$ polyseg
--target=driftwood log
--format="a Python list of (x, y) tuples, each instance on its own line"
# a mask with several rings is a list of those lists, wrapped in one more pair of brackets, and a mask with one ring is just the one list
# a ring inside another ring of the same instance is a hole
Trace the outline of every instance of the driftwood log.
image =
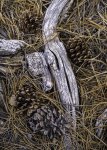
[[(43, 35), (45, 46), (45, 53), (44, 51), (45, 56), (50, 68), (50, 70), (56, 82), (59, 93), (60, 93), (61, 101), (67, 112), (67, 115), (64, 115), (67, 117), (68, 121), (72, 120), (72, 123), (75, 130), (76, 128), (76, 107), (80, 106), (79, 105), (79, 99), (77, 85), (73, 71), (69, 61), (68, 60), (65, 47), (64, 47), (63, 43), (59, 40), (58, 36), (53, 36), (58, 33), (56, 33), (56, 29), (60, 16), (64, 9), (65, 12), (66, 5), (68, 9), (69, 8), (68, 6), (73, 3), (73, 0), (69, 1), (70, 0), (53, 0), (47, 10), (44, 18), (43, 25)], [(73, 143), (72, 142), (68, 134), (64, 136), (64, 139), (65, 149), (74, 149), (71, 143)], [(51, 38), (54, 37), (53, 39)]]
[(25, 46), (25, 42), (20, 40), (10, 40), (0, 39), (0, 56), (4, 56), (13, 55), (17, 53), (17, 52), (21, 50), (21, 48)]
[(103, 134), (104, 130), (104, 125), (106, 128), (107, 122), (107, 109), (105, 109), (99, 117), (98, 117), (95, 125), (96, 129), (96, 133), (99, 138), (104, 138), (102, 137), (104, 133)]
[[(66, 109), (71, 113), (72, 110), (72, 114), (74, 123), (74, 127), (76, 127), (76, 120), (75, 107), (78, 106), (79, 106), (79, 99), (77, 85), (73, 71), (69, 61), (68, 60), (66, 50), (62, 42), (60, 42), (58, 37), (57, 36), (52, 39), (51, 38), (55, 33), (56, 35), (56, 27), (61, 13), (67, 4), (68, 4), (69, 0), (62, 0), (56, 1), (58, 0), (53, 0), (46, 12), (46, 14), (44, 18), (43, 27), (43, 34), (45, 45), (45, 53), (46, 59), (50, 67), (51, 73), (52, 73), (54, 77), (60, 94), (62, 103), (65, 105)], [(72, 2), (73, 4), (73, 0), (72, 0)], [(71, 4), (71, 1), (70, 2)]]
[[(73, 124), (73, 129), (76, 130), (76, 108), (78, 108), (79, 104), (79, 99), (77, 86), (76, 79), (69, 61), (68, 60), (65, 47), (64, 47), (63, 43), (59, 40), (58, 36), (53, 35), (57, 35), (56, 30), (57, 24), (60, 18), (63, 19), (63, 17), (67, 11), (67, 10), (73, 2), (73, 0), (53, 0), (47, 10), (44, 19), (42, 28), (43, 32), (44, 44), (45, 46), (44, 53), (39, 53), (37, 52), (29, 54), (26, 55), (26, 58), (28, 65), (29, 70), (33, 76), (36, 76), (41, 75), (43, 80), (43, 89), (46, 91), (50, 90), (53, 86), (52, 81), (52, 76), (56, 82), (57, 88), (59, 92), (62, 105), (63, 105), (67, 113), (65, 114), (67, 121), (68, 121)], [(21, 50), (25, 45), (24, 41), (14, 40), (0, 40), (0, 56), (4, 56), (11, 55), (15, 54)], [(69, 133), (67, 133), (64, 137), (65, 150), (69, 150), (74, 149), (72, 145), (73, 142), (74, 144), (74, 140), (72, 143)], [(64, 15), (62, 17), (61, 13), (62, 14)]]
[(39, 76), (41, 76), (43, 83), (42, 82), (43, 88), (46, 92), (47, 91), (48, 91), (52, 89), (52, 81), (50, 71), (49, 71), (47, 62), (46, 62), (44, 54), (41, 52), (33, 52), (35, 53), (28, 54), (26, 57), (28, 63), (28, 67), (30, 72), (34, 77)]
[[(79, 106), (79, 99), (77, 86), (76, 79), (69, 61), (67, 57), (66, 50), (63, 44), (59, 39), (56, 32), (56, 28), (58, 23), (58, 21), (62, 21), (66, 16), (66, 14), (69, 8), (72, 4), (74, 0), (53, 0), (49, 6), (46, 12), (44, 19), (42, 28), (43, 32), (44, 44), (45, 46), (44, 53), (40, 52), (31, 53), (26, 55), (26, 59), (28, 64), (28, 68), (30, 72), (34, 77), (39, 76), (43, 77), (42, 78), (44, 91), (48, 91), (48, 90), (52, 89), (53, 85), (52, 80), (53, 76), (56, 82), (57, 88), (59, 92), (61, 101), (63, 106), (65, 107), (67, 114), (65, 114), (67, 120), (71, 122), (73, 126), (75, 131), (76, 131), (76, 110)], [(19, 40), (12, 40), (0, 39), (0, 61), (2, 56), (6, 59), (7, 56), (14, 55), (23, 50), (23, 49), (26, 45), (27, 44), (23, 41)], [(96, 125), (96, 133), (99, 138), (102, 136), (103, 128), (103, 124), (104, 126), (107, 121), (107, 109), (105, 109), (103, 113), (97, 118)], [(64, 140), (65, 148), (66, 150), (79, 149), (76, 147), (75, 149), (72, 145), (73, 142), (69, 134), (64, 135)], [(4, 101), (2, 83), (0, 79), (0, 101), (0, 106), (3, 101)], [(5, 74), (7, 72), (6, 67), (4, 67), (6, 64), (4, 66), (0, 65), (0, 72)], [(0, 111), (2, 111), (6, 107), (4, 106)]]

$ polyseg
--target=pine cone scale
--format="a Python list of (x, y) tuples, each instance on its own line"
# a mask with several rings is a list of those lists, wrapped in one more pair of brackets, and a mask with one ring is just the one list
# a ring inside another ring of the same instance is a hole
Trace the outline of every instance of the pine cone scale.
[[(17, 108), (20, 109), (25, 109), (25, 112), (27, 116), (27, 122), (28, 126), (32, 131), (32, 132), (45, 136), (49, 139), (58, 138), (62, 136), (65, 132), (66, 128), (68, 130), (65, 125), (67, 124), (67, 123), (64, 118), (64, 117), (60, 111), (59, 111), (57, 107), (48, 100), (44, 100), (40, 99), (37, 98), (36, 91), (34, 87), (29, 84), (31, 83), (27, 83), (21, 87), (17, 93), (16, 99), (17, 103)], [(34, 93), (35, 95), (32, 94)]]
[[(72, 63), (73, 63), (78, 66), (80, 66), (84, 63), (86, 59), (90, 59), (91, 58), (90, 51), (88, 48), (87, 43), (86, 45), (85, 39), (79, 38), (74, 38), (76, 39), (71, 39), (71, 43), (69, 40), (68, 44), (67, 53), (68, 57)], [(88, 65), (88, 60), (86, 64), (85, 66)]]

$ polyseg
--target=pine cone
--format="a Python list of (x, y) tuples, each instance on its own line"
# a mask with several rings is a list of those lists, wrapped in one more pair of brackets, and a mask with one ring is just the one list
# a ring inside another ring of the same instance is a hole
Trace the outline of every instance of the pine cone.
[(36, 91), (33, 85), (29, 83), (24, 84), (19, 90), (18, 90), (16, 98), (17, 108), (22, 109), (29, 108), (27, 107), (31, 106), (31, 103), (37, 99), (36, 95)]
[(65, 134), (65, 130), (67, 129), (67, 124), (63, 116), (54, 106), (50, 105), (43, 105), (45, 106), (40, 106), (36, 108), (34, 112), (31, 112), (31, 113), (28, 120), (28, 125), (33, 132), (36, 133), (43, 135), (52, 140), (54, 138), (58, 138), (62, 135)]
[(19, 26), (21, 30), (25, 33), (30, 34), (28, 33), (33, 34), (37, 31), (40, 30), (40, 21), (42, 24), (41, 19), (42, 18), (38, 18), (37, 15), (32, 12), (28, 12), (24, 14), (23, 14), (21, 19), (20, 24)]
[(67, 123), (62, 114), (52, 103), (48, 100), (39, 99), (36, 94), (36, 92), (34, 86), (28, 82), (21, 87), (17, 93), (16, 100), (17, 103), (16, 106), (19, 109), (24, 109), (27, 111), (23, 111), (26, 113), (28, 120), (27, 119), (28, 127), (35, 133), (37, 133), (43, 135), (52, 140), (53, 138), (57, 138), (64, 134), (68, 127)]
[[(68, 47), (67, 52), (68, 56), (72, 63), (73, 63), (78, 66), (80, 66), (84, 63), (86, 59), (90, 59), (91, 58), (90, 51), (87, 46), (84, 39), (78, 38), (75, 39), (68, 42), (69, 49)], [(87, 63), (88, 65), (88, 60)]]

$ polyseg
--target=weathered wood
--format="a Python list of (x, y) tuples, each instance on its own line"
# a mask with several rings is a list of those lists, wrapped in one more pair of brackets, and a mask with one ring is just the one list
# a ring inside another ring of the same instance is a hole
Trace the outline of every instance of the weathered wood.
[[(31, 54), (27, 54), (26, 57), (28, 64), (29, 71), (31, 72), (33, 76), (35, 76), (42, 75), (43, 81), (43, 83), (45, 91), (50, 90), (52, 87), (52, 82), (51, 77), (54, 77), (55, 80), (57, 85), (58, 90), (60, 95), (61, 101), (67, 112), (66, 116), (68, 117), (66, 119), (70, 122), (72, 121), (75, 130), (76, 128), (76, 109), (79, 105), (79, 99), (77, 86), (76, 79), (69, 61), (67, 57), (66, 50), (62, 42), (60, 42), (58, 36), (53, 36), (58, 34), (56, 32), (56, 27), (60, 16), (62, 12), (65, 13), (69, 7), (69, 4), (73, 4), (73, 0), (53, 0), (46, 12), (46, 14), (44, 18), (43, 27), (43, 35), (45, 46), (45, 52), (43, 53), (38, 53), (36, 52)], [(22, 41), (14, 40), (0, 40), (0, 56), (4, 56), (14, 54), (15, 54), (22, 49), (21, 48), (26, 44)], [(72, 148), (72, 142), (70, 137), (68, 133), (64, 136), (65, 148), (67, 150), (71, 150)], [(49, 64), (50, 71), (48, 70), (48, 66)]]
[[(26, 58), (28, 63), (29, 69), (29, 70), (34, 77), (38, 75), (41, 75), (42, 77), (43, 85), (43, 89), (46, 91), (50, 90), (52, 88), (52, 84), (50, 72), (49, 72), (47, 64), (44, 57), (43, 53), (42, 53), (34, 52), (36, 53), (27, 54)], [(0, 66), (0, 73), (1, 71), (4, 75), (5, 74), (7, 70), (6, 68), (8, 64), (4, 63), (6, 59), (5, 60), (6, 56), (8, 56), (12, 55), (16, 54), (16, 53), (21, 51), (22, 47), (23, 47), (27, 44), (23, 41), (19, 40), (10, 40), (0, 39), (0, 55), (2, 63), (1, 61)], [(21, 65), (21, 64), (20, 62), (16, 64), (17, 67), (17, 65)], [(14, 64), (10, 64), (10, 66), (14, 66), (16, 65)], [(3, 58), (3, 62), (2, 60)]]
[(105, 109), (99, 117), (98, 117), (95, 125), (96, 129), (96, 133), (99, 138), (101, 138), (103, 134), (104, 125), (107, 124), (107, 109)]
[[(68, 1), (71, 5), (73, 2), (73, 0), (69, 1), (69, 0), (53, 0), (47, 10), (44, 18), (43, 25), (43, 35), (45, 46), (45, 53), (46, 59), (49, 65), (52, 75), (54, 78), (56, 82), (57, 86), (61, 99), (61, 101), (63, 105), (67, 111), (67, 116), (71, 115), (73, 117), (70, 117), (72, 121), (75, 130), (76, 128), (76, 105), (78, 108), (79, 104), (79, 99), (77, 86), (76, 79), (69, 61), (68, 60), (65, 47), (64, 46), (62, 42), (60, 42), (58, 36), (55, 37), (54, 36), (56, 33), (56, 27), (61, 13), (66, 6), (68, 7)], [(66, 139), (65, 142), (65, 149), (70, 150), (72, 149), (72, 145), (70, 139), (68, 135), (65, 135), (64, 139)], [(54, 37), (54, 38), (53, 39), (50, 37)], [(68, 119), (69, 117), (66, 119)]]
[[(56, 26), (58, 22), (58, 18), (63, 9), (66, 5), (68, 1), (69, 0), (62, 0), (56, 1), (58, 0), (53, 0), (46, 12), (46, 14), (44, 18), (43, 27), (43, 31), (44, 41), (46, 42), (45, 47), (45, 55), (48, 63), (50, 67), (52, 73), (54, 77), (58, 87), (58, 89), (60, 93), (61, 99), (63, 104), (67, 106), (67, 111), (71, 111), (72, 110), (73, 119), (75, 120), (76, 118), (75, 110), (75, 106), (79, 106), (79, 99), (77, 85), (73, 71), (71, 66), (68, 60), (67, 56), (66, 51), (63, 44), (59, 41), (58, 37), (56, 37), (52, 40), (50, 42), (50, 39), (55, 33)], [(76, 123), (74, 120), (74, 127)], [(73, 3), (73, 0), (72, 1)]]
[(42, 52), (33, 52), (35, 53), (27, 54), (26, 58), (28, 63), (28, 67), (30, 72), (34, 77), (39, 76), (39, 77), (41, 76), (43, 83), (42, 82), (43, 86), (44, 91), (47, 91), (51, 90), (52, 86), (53, 86), (52, 84), (51, 75), (48, 69), (48, 65), (47, 65), (46, 61)]
[(15, 54), (19, 51), (21, 51), (21, 48), (25, 46), (25, 42), (20, 40), (10, 40), (0, 39), (0, 56), (6, 56)]

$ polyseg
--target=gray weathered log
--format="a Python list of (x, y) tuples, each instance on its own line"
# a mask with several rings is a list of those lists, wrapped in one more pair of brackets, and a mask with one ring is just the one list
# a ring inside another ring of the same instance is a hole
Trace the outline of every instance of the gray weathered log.
[(28, 67), (30, 72), (34, 77), (39, 76), (41, 76), (43, 83), (43, 89), (46, 91), (52, 90), (51, 89), (53, 85), (52, 84), (51, 75), (48, 69), (48, 65), (47, 65), (46, 61), (42, 52), (33, 52), (35, 53), (27, 54), (26, 58), (28, 63)]
[(4, 93), (2, 81), (0, 78), (0, 116), (1, 118), (6, 117), (6, 109), (4, 95)]
[[(79, 99), (77, 85), (75, 77), (71, 66), (69, 61), (68, 60), (67, 56), (66, 51), (62, 42), (60, 42), (58, 37), (53, 35), (57, 35), (56, 32), (56, 28), (59, 18), (60, 17), (62, 12), (66, 12), (67, 10), (65, 7), (69, 8), (69, 4), (73, 4), (73, 0), (53, 0), (46, 12), (46, 14), (44, 18), (43, 27), (43, 34), (45, 46), (45, 52), (43, 53), (38, 53), (36, 52), (31, 54), (27, 54), (27, 57), (28, 67), (30, 71), (34, 76), (41, 75), (42, 75), (43, 79), (44, 89), (49, 91), (52, 87), (52, 82), (51, 77), (54, 77), (55, 80), (57, 85), (58, 90), (60, 95), (61, 101), (63, 105), (67, 111), (67, 120), (73, 123), (74, 129), (76, 129), (76, 110), (75, 110), (79, 105)], [(23, 41), (13, 40), (0, 40), (0, 56), (12, 55), (17, 53), (25, 44)], [(73, 149), (71, 143), (69, 134), (68, 134), (64, 136), (65, 146), (65, 150), (69, 150)], [(48, 66), (49, 64), (50, 71), (48, 70)], [(50, 72), (51, 70), (51, 74), (50, 76)], [(45, 60), (46, 57), (46, 62)]]
[[(69, 1), (71, 5), (73, 2), (73, 0), (53, 0), (47, 10), (44, 18), (43, 25), (43, 35), (45, 46), (45, 53), (46, 59), (48, 63), (52, 74), (55, 79), (59, 93), (60, 93), (61, 101), (63, 105), (69, 114), (72, 115), (71, 119), (75, 130), (76, 128), (76, 107), (80, 106), (79, 105), (79, 99), (77, 85), (75, 77), (71, 66), (69, 61), (68, 60), (65, 47), (64, 46), (62, 42), (60, 42), (58, 36), (54, 37), (55, 33), (56, 35), (56, 28), (59, 18), (61, 15), (61, 13), (66, 6), (68, 7), (68, 3)], [(71, 141), (70, 140), (69, 136), (67, 136), (65, 135), (64, 139), (68, 139), (69, 140), (65, 140), (65, 149), (70, 150), (72, 149), (72, 145), (70, 146)], [(66, 145), (70, 145), (68, 146), (66, 148)], [(52, 39), (53, 36), (54, 38)]]
[[(28, 68), (31, 73), (35, 78), (35, 76), (39, 76), (41, 75), (43, 83), (42, 82), (43, 88), (46, 92), (47, 91), (51, 89), (52, 87), (52, 82), (50, 73), (48, 69), (48, 66), (45, 60), (45, 58), (43, 54), (44, 53), (40, 53), (36, 52), (35, 53), (27, 54), (26, 57), (28, 64)], [(16, 53), (21, 51), (22, 47), (23, 47), (27, 44), (23, 41), (19, 40), (8, 40), (0, 39), (0, 59), (1, 57), (0, 62), (0, 72), (5, 75), (6, 73), (11, 73), (12, 69), (10, 72), (7, 72), (10, 70), (6, 68), (10, 65), (11, 66), (15, 66), (15, 62), (14, 64), (8, 64), (8, 63), (6, 64), (5, 62), (7, 58), (7, 62), (9, 61), (7, 56), (13, 55), (16, 54)], [(16, 62), (16, 66), (21, 65), (22, 61), (22, 59), (20, 62), (20, 56), (19, 58), (19, 62)], [(16, 58), (15, 59), (16, 61)]]
[(68, 11), (72, 5), (73, 1), (71, 0), (67, 2), (66, 6), (63, 10), (61, 14), (60, 22), (67, 18), (68, 16), (67, 12), (68, 14)]
[(10, 40), (0, 39), (0, 56), (6, 56), (15, 54), (19, 51), (21, 51), (21, 48), (25, 46), (26, 45), (24, 41), (18, 40)]
[[(73, 116), (74, 121), (76, 118), (75, 111), (75, 106), (79, 106), (79, 99), (77, 85), (74, 74), (71, 67), (70, 63), (68, 60), (67, 56), (66, 51), (63, 44), (59, 41), (58, 37), (56, 37), (52, 40), (50, 41), (51, 38), (55, 33), (56, 26), (58, 22), (58, 18), (63, 9), (66, 5), (68, 1), (69, 0), (62, 0), (56, 1), (58, 0), (53, 0), (46, 12), (46, 14), (44, 18), (43, 27), (43, 31), (44, 41), (46, 42), (45, 47), (45, 53), (47, 61), (50, 67), (52, 73), (54, 77), (58, 87), (58, 89), (60, 93), (61, 99), (63, 104), (67, 106), (67, 111), (71, 111), (71, 107), (72, 109), (72, 114), (74, 117)], [(74, 122), (74, 127), (75, 125), (75, 121)]]
[(107, 109), (105, 109), (102, 114), (98, 117), (95, 125), (96, 129), (96, 133), (99, 138), (101, 138), (103, 134), (104, 125), (107, 124)]

